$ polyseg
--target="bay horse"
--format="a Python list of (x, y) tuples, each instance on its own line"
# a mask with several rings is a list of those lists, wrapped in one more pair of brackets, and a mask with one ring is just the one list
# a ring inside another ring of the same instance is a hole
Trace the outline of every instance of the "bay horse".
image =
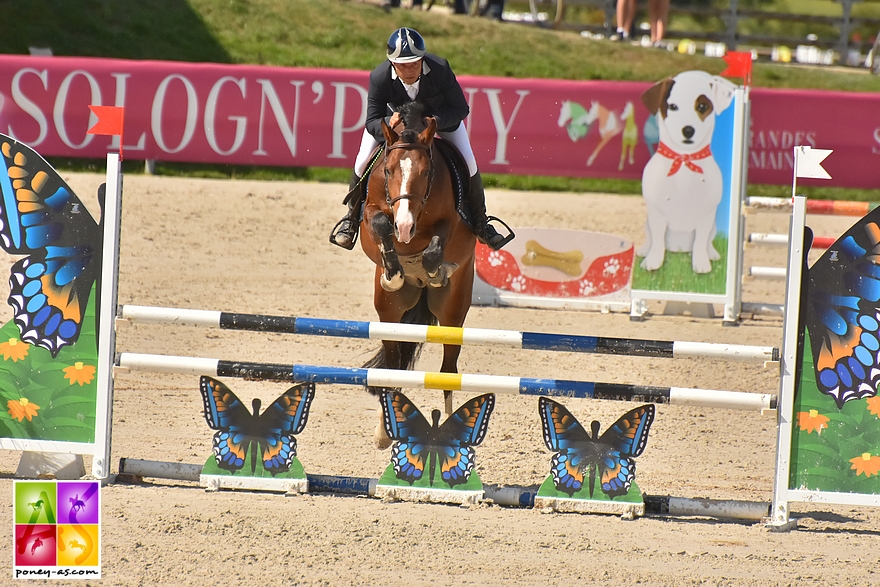
[[(361, 229), (363, 251), (376, 264), (374, 282), (374, 306), (381, 322), (462, 327), (470, 307), (474, 277), (475, 235), (457, 211), (456, 189), (467, 190), (467, 171), (458, 171), (448, 164), (435, 139), (436, 119), (422, 117), (423, 105), (413, 101), (399, 109), (404, 124), (393, 129), (381, 121), (386, 144), (369, 179)], [(413, 369), (423, 343), (383, 341), (379, 352), (364, 366), (393, 369)], [(441, 372), (456, 373), (461, 346), (444, 343)], [(452, 414), (452, 391), (444, 391), (446, 414)], [(381, 422), (375, 439), (381, 447), (385, 436)], [(385, 389), (368, 388), (371, 393), (379, 396)]]

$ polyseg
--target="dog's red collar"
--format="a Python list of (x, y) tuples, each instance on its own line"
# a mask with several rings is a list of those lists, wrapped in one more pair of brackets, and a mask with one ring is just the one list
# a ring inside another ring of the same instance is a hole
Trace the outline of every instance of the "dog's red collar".
[(712, 154), (708, 145), (696, 153), (690, 154), (681, 154), (677, 153), (660, 141), (656, 152), (665, 157), (672, 159), (673, 161), (667, 176), (671, 176), (678, 172), (683, 163), (691, 170), (698, 173), (703, 173), (703, 169), (691, 161), (709, 158)]

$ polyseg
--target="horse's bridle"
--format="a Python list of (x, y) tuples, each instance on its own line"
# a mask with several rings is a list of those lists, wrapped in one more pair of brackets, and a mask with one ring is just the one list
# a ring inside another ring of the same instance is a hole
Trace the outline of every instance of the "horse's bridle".
[[(422, 207), (419, 212), (420, 215), (430, 194), (434, 175), (433, 148), (421, 143), (415, 142), (413, 143), (400, 143), (387, 146), (387, 151), (398, 149), (408, 150), (419, 149), (426, 151), (430, 164), (429, 171), (428, 186), (421, 203)], [(420, 197), (416, 194), (402, 194), (395, 198), (391, 199), (388, 187), (388, 177), (387, 154), (386, 152), (385, 163), (385, 174), (384, 174), (386, 202), (391, 209), (397, 201), (408, 199), (416, 199)]]

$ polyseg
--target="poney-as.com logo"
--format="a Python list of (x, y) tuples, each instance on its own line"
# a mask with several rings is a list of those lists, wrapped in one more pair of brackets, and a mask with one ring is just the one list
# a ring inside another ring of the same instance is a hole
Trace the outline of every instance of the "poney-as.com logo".
[(96, 481), (14, 481), (14, 528), (13, 577), (18, 579), (37, 578), (100, 578), (100, 484)]

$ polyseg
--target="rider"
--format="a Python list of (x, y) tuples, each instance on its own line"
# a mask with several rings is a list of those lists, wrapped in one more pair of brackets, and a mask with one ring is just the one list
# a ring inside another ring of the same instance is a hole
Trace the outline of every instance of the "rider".
[(463, 92), (448, 62), (444, 59), (426, 52), (424, 39), (415, 29), (403, 27), (394, 31), (387, 41), (387, 60), (371, 71), (367, 103), (366, 126), (350, 180), (349, 193), (344, 202), (348, 207), (348, 212), (333, 229), (330, 239), (332, 243), (347, 249), (353, 249), (356, 238), (364, 192), (359, 185), (376, 147), (385, 141), (380, 122), (384, 119), (392, 128), (401, 120), (397, 109), (403, 104), (417, 99), (426, 106), (426, 114), (435, 118), (439, 136), (453, 144), (461, 154), (468, 167), (470, 178), (470, 188), (467, 197), (474, 234), (482, 242), (496, 251), (507, 244), (515, 235), (502, 236), (488, 222), (483, 184), (463, 121), (470, 111)]

